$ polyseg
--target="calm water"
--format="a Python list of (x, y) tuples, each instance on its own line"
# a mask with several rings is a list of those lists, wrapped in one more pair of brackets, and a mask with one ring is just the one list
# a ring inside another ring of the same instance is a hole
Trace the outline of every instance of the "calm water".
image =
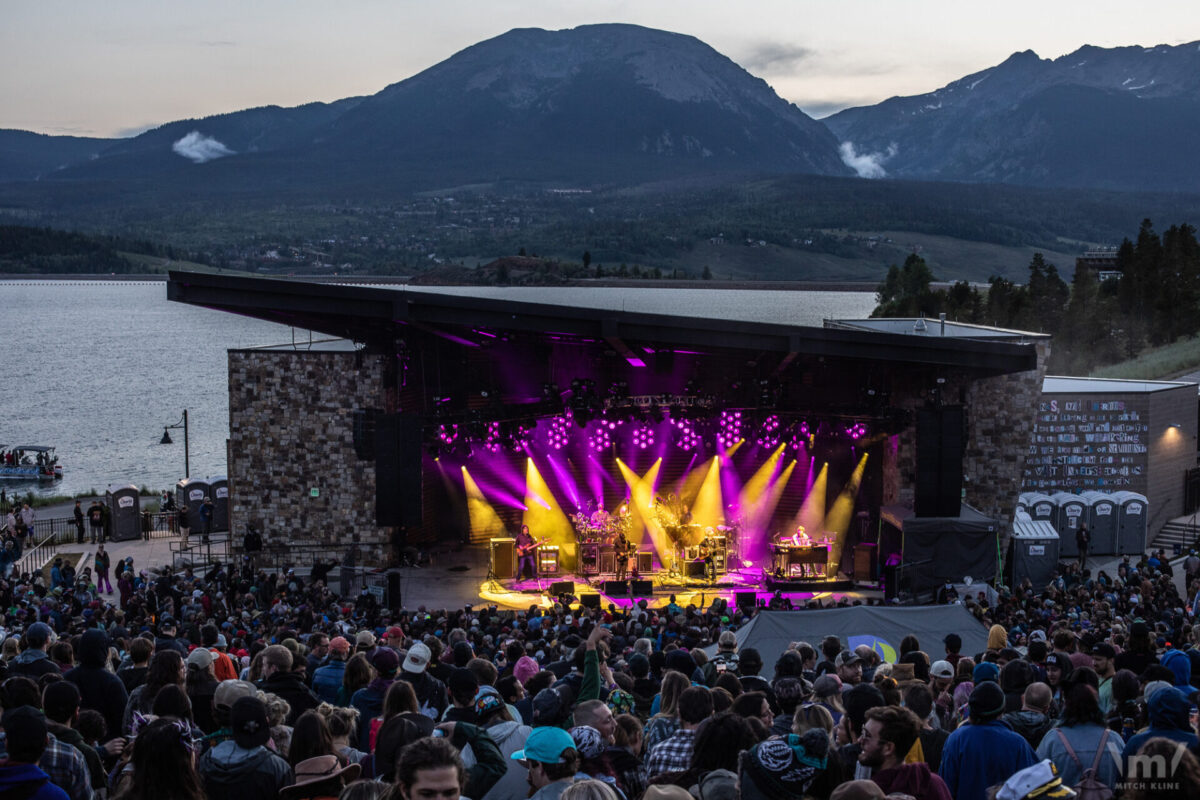
[[(167, 489), (183, 476), (183, 431), (173, 431), (174, 445), (159, 445), (164, 425), (178, 422), (185, 407), (189, 413), (191, 476), (203, 477), (226, 474), (225, 442), (228, 436), (227, 349), (293, 342), (292, 328), (167, 301), (164, 282), (104, 282), (0, 281), (0, 350), (5, 365), (0, 383), (0, 444), (42, 444), (55, 446), (65, 471), (64, 480), (41, 486), (3, 482), (8, 491), (33, 489), (44, 494), (70, 494), (124, 483)], [(865, 317), (875, 305), (872, 292), (780, 292), (667, 289), (470, 289), (447, 291), (543, 302), (569, 301), (603, 308), (719, 316), (750, 320), (779, 315), (793, 324), (820, 326), (822, 318)], [(308, 332), (294, 331), (295, 339), (307, 341)]]

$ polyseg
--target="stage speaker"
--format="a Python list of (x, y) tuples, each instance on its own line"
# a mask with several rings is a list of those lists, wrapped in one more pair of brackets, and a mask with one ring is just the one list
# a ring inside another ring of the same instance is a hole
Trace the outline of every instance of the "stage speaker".
[(873, 582), (875, 578), (875, 559), (876, 545), (871, 543), (860, 543), (854, 546), (853, 554), (854, 572), (854, 581), (859, 582)]
[(629, 592), (629, 584), (625, 581), (604, 581), (603, 586), (603, 593), (610, 596), (627, 596)]
[(601, 597), (597, 594), (584, 594), (580, 596), (580, 602), (581, 606), (592, 609), (599, 609), (601, 606)]
[(402, 606), (401, 595), (401, 577), (399, 572), (395, 571), (389, 571), (386, 575), (386, 597), (385, 604), (388, 609), (396, 610)]
[(516, 577), (515, 564), (515, 540), (510, 538), (496, 538), (490, 540), (490, 565), (493, 576), (497, 579), (511, 579)]
[(650, 574), (653, 570), (653, 561), (651, 552), (638, 552), (636, 559), (637, 571), (641, 574)]
[(563, 595), (572, 595), (574, 590), (574, 585), (572, 581), (559, 581), (551, 584), (549, 594), (553, 597), (557, 597)]
[(415, 414), (380, 414), (375, 417), (376, 506), (376, 524), (381, 527), (403, 525), (409, 527), (419, 526), (422, 521), (422, 417)]
[(756, 607), (757, 599), (756, 592), (750, 591), (735, 592), (735, 596), (736, 608), (744, 610), (751, 610)]
[(631, 595), (639, 597), (653, 595), (653, 584), (652, 580), (643, 580), (639, 579), (630, 581), (631, 591)]
[(375, 437), (376, 427), (376, 416), (381, 412), (377, 409), (369, 408), (367, 409), (358, 409), (353, 412), (353, 444), (357, 458), (361, 460), (374, 460), (376, 453)]
[(706, 563), (701, 560), (698, 561), (691, 561), (685, 562), (685, 577), (690, 578), (706, 578)]
[(962, 475), (965, 446), (965, 411), (962, 405), (922, 408), (917, 413), (917, 477), (914, 511), (918, 517), (958, 517), (961, 509)]

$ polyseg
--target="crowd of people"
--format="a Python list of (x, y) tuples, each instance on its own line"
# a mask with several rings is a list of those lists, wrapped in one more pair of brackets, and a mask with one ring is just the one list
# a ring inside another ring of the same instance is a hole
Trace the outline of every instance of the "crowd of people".
[[(1164, 557), (1150, 555), (1095, 576), (1073, 562), (1047, 587), (1020, 586), (960, 599), (988, 631), (986, 648), (966, 653), (956, 631), (935, 642), (904, 638), (891, 662), (867, 645), (851, 649), (836, 636), (794, 642), (779, 654), (739, 646), (736, 630), (761, 610), (733, 608), (719, 599), (706, 609), (677, 603), (601, 609), (533, 606), (519, 613), (488, 607), (382, 609), (370, 593), (340, 598), (325, 582), (332, 565), (317, 564), (308, 576), (261, 571), (149, 574), (126, 560), (115, 563), (116, 588), (95, 583), (99, 562), (67, 577), (10, 574), (0, 582), (3, 642), (0, 652), (0, 798), (255, 800), (322, 798), (421, 800), (783, 800), (793, 798), (960, 800), (1083, 797), (1182, 798), (1200, 790), (1195, 687), (1200, 685), (1200, 631)], [(1181, 564), (1190, 591), (1200, 590), (1200, 558), (1193, 554)]]

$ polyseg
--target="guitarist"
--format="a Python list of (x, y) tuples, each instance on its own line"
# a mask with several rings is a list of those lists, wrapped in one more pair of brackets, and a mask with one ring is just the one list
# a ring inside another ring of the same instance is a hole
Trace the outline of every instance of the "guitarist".
[(522, 525), (521, 529), (516, 538), (515, 545), (518, 555), (518, 578), (524, 579), (537, 577), (536, 554), (537, 542), (530, 533), (527, 525)]

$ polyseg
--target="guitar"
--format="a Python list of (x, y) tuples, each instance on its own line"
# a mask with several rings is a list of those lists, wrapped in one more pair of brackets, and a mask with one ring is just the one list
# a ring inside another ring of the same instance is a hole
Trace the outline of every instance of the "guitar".
[(515, 549), (520, 556), (526, 555), (535, 549), (548, 541), (548, 537), (544, 537), (525, 545), (516, 545)]

